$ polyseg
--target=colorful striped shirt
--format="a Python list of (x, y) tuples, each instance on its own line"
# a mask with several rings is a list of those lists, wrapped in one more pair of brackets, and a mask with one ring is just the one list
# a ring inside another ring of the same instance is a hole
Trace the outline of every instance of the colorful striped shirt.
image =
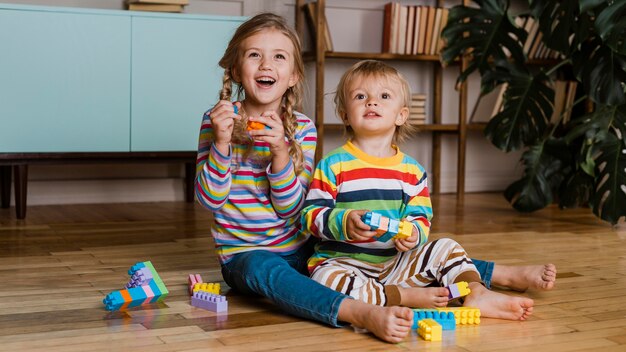
[(302, 214), (302, 221), (307, 231), (321, 239), (308, 263), (311, 272), (326, 259), (340, 257), (349, 257), (372, 263), (383, 263), (398, 254), (393, 240), (382, 242), (372, 239), (366, 242), (352, 241), (346, 238), (346, 217), (350, 210), (366, 209), (397, 220), (405, 219), (412, 222), (418, 231), (419, 236), (417, 247), (427, 243), (432, 215), (432, 208), (427, 185), (427, 176), (425, 170), (419, 163), (396, 148), (397, 152), (395, 156), (387, 158), (373, 157), (360, 150), (353, 143), (349, 142), (325, 156), (318, 164)]
[(215, 241), (217, 254), (221, 263), (226, 263), (236, 254), (258, 249), (271, 251), (284, 255), (292, 254), (309, 238), (301, 229), (299, 213), (304, 203), (306, 192), (311, 181), (317, 136), (315, 126), (309, 118), (300, 113), (295, 113), (297, 120), (297, 128), (293, 142), (300, 144), (304, 155), (304, 170), (297, 175), (291, 160), (286, 167), (277, 173), (271, 173), (271, 155), (268, 142), (254, 142), (248, 157), (243, 161), (246, 146), (231, 144), (230, 155), (222, 155), (213, 145), (213, 131), (209, 109), (203, 118), (199, 140), (195, 193), (199, 202), (214, 213), (214, 220), (211, 231)]

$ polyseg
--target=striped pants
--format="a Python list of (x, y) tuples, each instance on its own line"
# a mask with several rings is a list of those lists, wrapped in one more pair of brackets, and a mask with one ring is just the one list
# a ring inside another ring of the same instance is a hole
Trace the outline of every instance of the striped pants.
[(326, 260), (314, 270), (311, 276), (315, 281), (335, 290), (367, 303), (384, 306), (399, 305), (400, 301), (398, 286), (405, 288), (435, 286), (447, 286), (457, 281), (480, 281), (480, 276), (474, 265), (460, 244), (451, 239), (443, 238), (428, 243), (422, 247), (399, 253), (394, 259), (378, 264), (365, 262), (347, 257), (339, 257)]

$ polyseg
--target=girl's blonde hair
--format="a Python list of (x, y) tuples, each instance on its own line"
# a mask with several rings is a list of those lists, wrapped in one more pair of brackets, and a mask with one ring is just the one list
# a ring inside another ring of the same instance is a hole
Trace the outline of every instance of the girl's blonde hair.
[[(380, 61), (374, 60), (364, 60), (355, 64), (344, 73), (339, 82), (336, 91), (334, 100), (336, 107), (336, 115), (341, 118), (344, 123), (345, 132), (350, 138), (354, 136), (354, 131), (347, 123), (346, 114), (347, 110), (346, 105), (348, 99), (347, 90), (352, 82), (356, 79), (362, 77), (371, 77), (377, 79), (395, 80), (400, 84), (404, 107), (410, 108), (411, 98), (411, 94), (410, 87), (406, 79), (394, 68)], [(403, 141), (415, 132), (415, 126), (407, 121), (401, 125), (397, 126), (394, 134), (393, 143), (395, 144)]]
[[(229, 43), (223, 56), (219, 62), (220, 67), (224, 68), (223, 87), (220, 93), (220, 100), (231, 100), (233, 92), (233, 87), (236, 83), (232, 76), (233, 68), (239, 66), (243, 55), (242, 44), (246, 39), (264, 30), (274, 29), (279, 31), (292, 41), (294, 49), (293, 55), (294, 61), (294, 73), (297, 77), (297, 83), (284, 93), (281, 105), (285, 135), (289, 142), (289, 153), (293, 161), (296, 174), (304, 169), (304, 158), (301, 146), (294, 140), (297, 127), (297, 119), (293, 111), (300, 104), (303, 94), (304, 62), (303, 64), (301, 44), (298, 36), (287, 24), (283, 17), (270, 13), (261, 13), (251, 18), (239, 26)], [(248, 145), (243, 158), (249, 157), (251, 141), (247, 136), (246, 128), (247, 124), (247, 115), (235, 124), (233, 132), (233, 143)], [(243, 99), (245, 94), (241, 85), (237, 83), (235, 95), (237, 100)]]

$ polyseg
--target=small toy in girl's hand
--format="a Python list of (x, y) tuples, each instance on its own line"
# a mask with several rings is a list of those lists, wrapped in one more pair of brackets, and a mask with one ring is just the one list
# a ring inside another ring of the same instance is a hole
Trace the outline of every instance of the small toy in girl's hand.
[(256, 130), (260, 130), (269, 128), (269, 127), (262, 123), (254, 121), (248, 121), (247, 126), (247, 131)]

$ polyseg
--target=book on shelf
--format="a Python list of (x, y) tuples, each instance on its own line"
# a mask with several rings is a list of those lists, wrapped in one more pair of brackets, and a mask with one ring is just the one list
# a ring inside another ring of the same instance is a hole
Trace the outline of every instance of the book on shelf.
[(150, 4), (160, 4), (179, 5), (187, 5), (189, 4), (189, 0), (128, 0), (126, 1), (130, 4), (143, 4), (141, 3)]
[[(317, 30), (317, 2), (310, 2), (303, 5), (306, 14), (307, 22), (309, 23), (309, 27), (312, 37), (317, 40), (316, 36)], [(333, 45), (329, 27), (327, 22), (324, 18), (324, 27), (323, 29), (325, 49), (327, 51), (333, 51)]]
[(566, 81), (558, 80), (554, 82), (555, 97), (553, 107), (553, 113), (550, 119), (550, 123), (554, 124), (559, 122), (560, 118), (562, 124), (568, 123), (571, 116), (572, 108), (574, 103), (577, 86), (577, 81)]
[(185, 5), (158, 3), (160, 4), (148, 3), (127, 3), (128, 10), (133, 11), (138, 11), (161, 12), (165, 12), (178, 13), (183, 12), (184, 6)]
[(448, 9), (428, 6), (420, 6), (404, 5), (393, 3), (387, 3), (384, 7), (382, 52), (395, 54), (418, 55), (436, 55), (443, 47), (443, 42), (441, 38), (441, 32), (447, 23), (448, 13)]

